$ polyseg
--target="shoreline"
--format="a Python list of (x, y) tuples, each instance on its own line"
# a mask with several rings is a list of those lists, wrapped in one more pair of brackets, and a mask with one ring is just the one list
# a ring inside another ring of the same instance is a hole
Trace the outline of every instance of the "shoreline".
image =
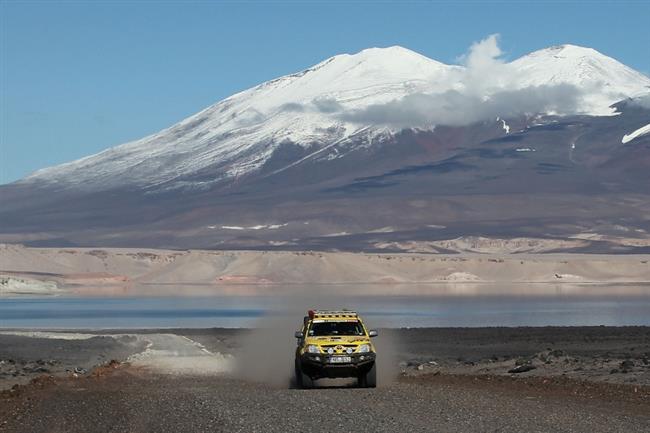
[[(188, 326), (153, 326), (123, 327), (76, 327), (36, 327), (32, 328), (24, 327), (12, 327), (0, 328), (0, 335), (14, 335), (14, 333), (36, 333), (40, 332), (49, 333), (93, 334), (147, 333), (163, 330), (179, 332), (192, 331), (205, 331), (209, 330), (220, 331), (252, 331), (259, 328), (247, 326), (236, 327), (232, 326), (218, 326), (212, 327), (198, 326), (194, 327)], [(520, 325), (514, 326), (502, 325), (488, 326), (490, 325), (472, 326), (385, 326), (376, 328), (381, 330), (392, 331), (429, 330), (497, 330), (501, 329), (512, 330), (553, 329), (599, 329), (606, 328), (619, 329), (624, 328), (647, 329), (650, 334), (650, 325), (630, 325), (625, 324), (621, 325)]]

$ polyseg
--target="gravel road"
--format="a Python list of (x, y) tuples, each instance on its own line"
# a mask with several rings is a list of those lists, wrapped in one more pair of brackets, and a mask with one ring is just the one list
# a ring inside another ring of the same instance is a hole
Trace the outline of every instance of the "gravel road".
[(575, 384), (566, 384), (561, 387), (519, 382), (517, 386), (504, 382), (511, 379), (478, 380), (469, 377), (423, 376), (404, 379), (389, 386), (375, 389), (333, 388), (306, 390), (283, 389), (219, 376), (198, 377), (171, 375), (156, 375), (132, 367), (117, 369), (105, 375), (73, 380), (58, 379), (58, 384), (46, 383), (16, 391), (19, 395), (4, 397), (0, 406), (0, 431), (5, 432), (246, 432), (454, 432), (650, 432), (650, 406), (647, 395), (636, 398), (617, 398), (611, 394), (600, 395), (598, 388), (579, 391)]

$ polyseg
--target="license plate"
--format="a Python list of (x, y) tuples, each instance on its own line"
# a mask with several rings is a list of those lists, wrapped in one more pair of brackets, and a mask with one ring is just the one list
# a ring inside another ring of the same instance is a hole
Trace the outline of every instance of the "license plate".
[(350, 363), (352, 359), (351, 358), (350, 356), (331, 356), (329, 362), (332, 363)]

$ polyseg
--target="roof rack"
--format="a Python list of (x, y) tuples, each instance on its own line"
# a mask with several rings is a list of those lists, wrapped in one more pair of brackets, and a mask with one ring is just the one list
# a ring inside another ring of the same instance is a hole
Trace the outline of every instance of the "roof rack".
[(308, 310), (308, 316), (312, 319), (316, 317), (325, 318), (357, 318), (358, 316), (357, 312), (349, 310), (344, 309), (342, 310)]

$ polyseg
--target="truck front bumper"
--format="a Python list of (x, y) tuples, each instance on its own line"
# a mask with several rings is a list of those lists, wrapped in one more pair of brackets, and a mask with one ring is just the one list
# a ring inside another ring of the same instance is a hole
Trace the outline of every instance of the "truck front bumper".
[[(376, 356), (375, 352), (369, 352), (365, 353), (343, 354), (336, 354), (332, 355), (326, 354), (316, 354), (306, 353), (300, 356), (300, 367), (302, 372), (313, 379), (324, 378), (335, 378), (358, 377), (367, 373), (375, 364)], [(350, 362), (332, 362), (334, 358), (344, 356), (350, 357)]]

